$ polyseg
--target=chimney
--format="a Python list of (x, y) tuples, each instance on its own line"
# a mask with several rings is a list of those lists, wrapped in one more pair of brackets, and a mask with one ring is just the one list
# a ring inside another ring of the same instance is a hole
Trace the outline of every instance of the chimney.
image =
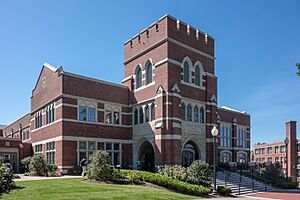
[(297, 146), (296, 127), (296, 121), (290, 121), (286, 123), (286, 136), (288, 140), (287, 150), (288, 156), (288, 177), (292, 177), (295, 181), (296, 177), (297, 171)]

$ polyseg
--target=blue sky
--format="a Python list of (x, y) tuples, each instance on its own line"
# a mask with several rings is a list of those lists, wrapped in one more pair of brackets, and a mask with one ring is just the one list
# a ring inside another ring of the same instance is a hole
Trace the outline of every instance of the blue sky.
[(123, 77), (123, 43), (132, 36), (165, 14), (168, 13), (214, 37), (216, 53), (216, 73), (218, 77), (219, 105), (225, 105), (240, 110), (245, 110), (251, 114), (252, 144), (258, 142), (270, 142), (284, 138), (285, 134), (285, 122), (289, 120), (297, 120), (300, 124), (300, 77), (297, 77), (295, 63), (300, 61), (300, 24), (299, 17), (300, 1), (259, 0), (255, 1), (138, 1), (37, 1), (8, 1), (2, 0), (0, 4), (0, 67), (1, 71), (0, 84), (1, 95), (0, 102), (0, 124), (8, 124), (30, 111), (30, 96), (43, 63), (47, 62), (55, 66), (63, 66), (66, 71), (77, 73), (110, 81), (120, 83)]

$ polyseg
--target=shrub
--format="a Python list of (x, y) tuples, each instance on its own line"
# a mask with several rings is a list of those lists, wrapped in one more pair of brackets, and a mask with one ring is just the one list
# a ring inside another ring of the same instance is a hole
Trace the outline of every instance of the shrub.
[(136, 180), (138, 180), (147, 182), (155, 184), (175, 191), (187, 194), (200, 196), (201, 195), (206, 195), (212, 191), (207, 187), (202, 186), (200, 185), (196, 185), (174, 179), (161, 174), (148, 172), (132, 170), (121, 170), (122, 174), (127, 177), (132, 175), (133, 173)]
[(218, 186), (217, 188), (217, 192), (222, 196), (229, 196), (231, 193), (231, 189), (225, 186)]
[(290, 179), (279, 181), (281, 182), (277, 182), (276, 181), (275, 186), (282, 189), (297, 189), (298, 187), (298, 183), (294, 181), (289, 178)]
[(13, 175), (14, 179), (20, 179), (21, 177), (19, 175), (15, 174)]
[[(128, 174), (126, 177), (126, 178), (129, 182), (130, 183), (135, 183), (139, 181), (140, 181), (140, 176), (136, 171), (132, 171), (134, 172)], [(122, 177), (122, 174), (120, 174), (119, 177)]]
[(46, 166), (45, 162), (42, 157), (41, 155), (35, 155), (30, 159), (29, 168), (29, 175), (34, 175), (41, 176), (45, 175)]
[(110, 158), (108, 153), (104, 151), (100, 150), (98, 150), (93, 154), (91, 163), (88, 165), (87, 170), (87, 175), (88, 179), (91, 179), (99, 181), (103, 181), (112, 180), (114, 176), (114, 171), (109, 163), (110, 163)]
[(56, 173), (58, 169), (57, 165), (49, 164), (51, 165), (48, 165), (46, 166), (47, 170), (48, 176), (51, 177), (57, 176), (57, 173)]
[(169, 177), (177, 180), (183, 181), (187, 181), (188, 176), (187, 171), (188, 170), (184, 167), (178, 166), (169, 166), (165, 165), (164, 168), (160, 169), (158, 172), (158, 173)]
[(0, 193), (7, 192), (15, 187), (15, 184), (13, 180), (14, 178), (14, 176), (11, 169), (5, 164), (1, 158), (0, 159)]
[(284, 175), (280, 166), (279, 163), (274, 163), (276, 164), (272, 164), (261, 169), (260, 174), (262, 179), (266, 180), (274, 186), (279, 188), (286, 189), (294, 189), (298, 187), (298, 184), (290, 178), (286, 178)]
[(20, 161), (24, 168), (24, 173), (28, 173), (29, 171), (29, 165), (32, 157), (28, 156), (30, 157), (27, 157), (23, 159)]
[(72, 169), (72, 173), (75, 175), (81, 175), (82, 171), (80, 166), (74, 166)]
[(208, 181), (210, 181), (212, 176), (212, 172), (210, 168), (209, 169), (209, 164), (206, 163), (200, 160), (197, 160), (193, 162), (191, 166), (187, 168), (187, 181), (194, 184), (199, 184), (203, 185), (203, 184), (207, 185)]

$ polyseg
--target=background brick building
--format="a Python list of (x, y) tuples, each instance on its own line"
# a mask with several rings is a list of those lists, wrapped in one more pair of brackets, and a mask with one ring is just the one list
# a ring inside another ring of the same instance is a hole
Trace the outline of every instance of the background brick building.
[[(280, 163), (285, 174), (286, 174), (286, 167), (288, 172), (288, 176), (296, 180), (300, 183), (300, 142), (297, 138), (296, 127), (296, 121), (291, 121), (286, 123), (286, 137), (288, 142), (286, 147), (284, 140), (272, 143), (255, 144), (253, 148), (253, 152), (252, 161), (262, 163)], [(286, 156), (288, 158), (286, 161)]]
[[(24, 125), (18, 121), (4, 130), (5, 137), (15, 137), (22, 138), (23, 142), (31, 144), (35, 154), (42, 154), (48, 164), (57, 164), (64, 174), (78, 164), (83, 157), (89, 158), (95, 149), (104, 149), (110, 153), (113, 165), (150, 170), (165, 164), (172, 165), (190, 165), (193, 160), (200, 159), (212, 164), (213, 152), (211, 130), (213, 126), (217, 126), (220, 131), (218, 142), (218, 160), (222, 162), (237, 163), (245, 163), (249, 161), (250, 153), (250, 116), (244, 112), (240, 112), (226, 107), (218, 108), (217, 78), (215, 74), (214, 58), (214, 38), (176, 19), (170, 15), (166, 15), (124, 43), (124, 78), (121, 85), (67, 72), (61, 67), (55, 68), (48, 64), (44, 64), (32, 93), (30, 114), (24, 117), (29, 119), (29, 134), (25, 139), (22, 133)], [(21, 124), (19, 133), (15, 130)]]
[(3, 125), (0, 125), (0, 137), (3, 137), (3, 129), (7, 126)]

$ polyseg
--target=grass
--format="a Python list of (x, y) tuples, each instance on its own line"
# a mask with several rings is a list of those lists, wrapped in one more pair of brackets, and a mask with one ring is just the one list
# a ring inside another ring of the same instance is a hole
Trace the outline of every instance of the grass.
[(124, 200), (128, 199), (132, 200), (136, 199), (143, 200), (152, 199), (165, 200), (170, 199), (174, 200), (179, 199), (193, 199), (196, 197), (181, 194), (165, 190), (158, 189), (144, 186), (128, 185), (105, 184), (101, 184), (93, 183), (79, 179), (53, 179), (51, 180), (43, 180), (29, 181), (17, 182), (16, 184), (19, 188), (13, 190), (6, 194), (2, 194), (0, 197), (1, 200), (13, 200), (22, 200), (27, 199), (33, 200), (56, 199), (70, 199), (74, 200), (76, 199), (80, 200), (85, 199), (120, 199)]

